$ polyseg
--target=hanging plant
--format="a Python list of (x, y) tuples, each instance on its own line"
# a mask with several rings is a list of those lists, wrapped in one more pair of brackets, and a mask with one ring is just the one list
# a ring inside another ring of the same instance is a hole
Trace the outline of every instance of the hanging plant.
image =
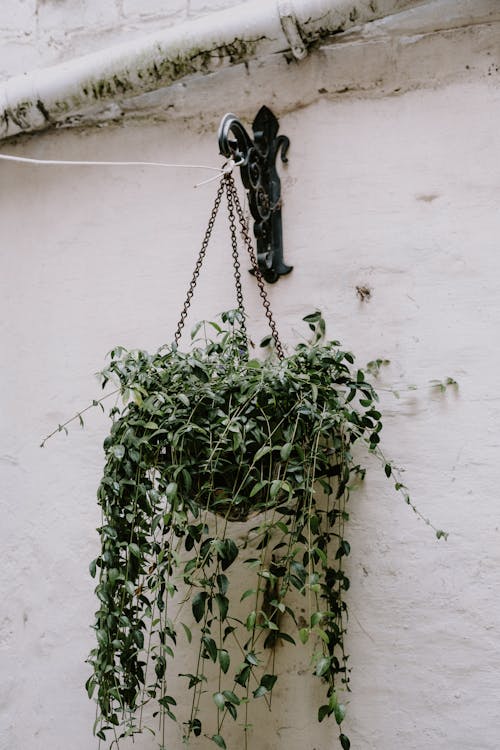
[[(394, 472), (380, 450), (381, 415), (375, 390), (351, 354), (334, 341), (324, 341), (325, 323), (318, 311), (305, 317), (312, 338), (285, 357), (255, 260), (231, 174), (224, 176), (173, 344), (153, 354), (116, 348), (102, 376), (104, 384), (114, 380), (125, 406), (111, 408), (112, 426), (104, 444), (106, 462), (97, 494), (104, 518), (100, 528), (101, 552), (90, 566), (92, 576), (98, 576), (95, 630), (97, 643), (89, 658), (93, 671), (86, 688), (99, 709), (94, 732), (111, 746), (149, 726), (144, 716), (152, 713), (164, 747), (170, 721), (182, 723), (185, 739), (204, 734), (223, 749), (228, 722), (242, 723), (246, 743), (250, 704), (255, 700), (268, 701), (280, 676), (274, 669), (276, 645), (294, 648), (308, 643), (312, 651), (311, 672), (324, 685), (324, 699), (316, 709), (319, 722), (331, 716), (339, 727), (339, 745), (346, 750), (351, 744), (342, 727), (345, 711), (342, 699), (350, 681), (344, 642), (348, 612), (344, 596), (350, 585), (343, 565), (351, 549), (345, 534), (348, 498), (353, 485), (366, 471), (357, 461), (358, 445), (377, 456), (388, 479)], [(224, 189), (228, 202), (239, 309), (224, 313), (218, 321), (197, 325), (189, 352), (179, 351), (178, 343)], [(235, 210), (238, 215), (271, 328), (274, 351), (265, 361), (249, 358), (236, 243)], [(195, 652), (192, 667), (180, 675), (191, 698), (188, 714), (183, 717), (174, 688), (179, 676), (173, 660), (184, 639)], [(395, 485), (416, 512), (404, 485), (394, 479)], [(206, 700), (213, 706), (213, 724), (207, 720)], [(239, 589), (242, 568), (248, 583), (245, 591)]]
[[(158, 702), (159, 719), (175, 718), (176, 697), (170, 693), (168, 662), (174, 657), (179, 628), (196, 647), (198, 669), (185, 677), (194, 697), (186, 734), (203, 732), (198, 705), (205, 685), (205, 661), (216, 663), (219, 673), (213, 699), (218, 717), (213, 740), (222, 747), (224, 724), (237, 717), (250, 699), (261, 699), (271, 692), (278, 676), (264, 671), (265, 651), (279, 643), (314, 642), (313, 673), (325, 682), (325, 702), (317, 709), (320, 721), (332, 713), (340, 725), (345, 711), (337, 695), (338, 684), (347, 687), (348, 675), (344, 645), (346, 610), (343, 594), (350, 585), (342, 565), (351, 548), (344, 535), (347, 499), (353, 478), (364, 473), (353, 457), (352, 446), (361, 440), (371, 451), (378, 445), (381, 423), (374, 391), (361, 370), (354, 369), (352, 355), (339, 349), (337, 342), (319, 343), (325, 325), (318, 312), (305, 318), (314, 333), (312, 345), (299, 344), (293, 354), (282, 361), (247, 359), (238, 310), (222, 315), (222, 325), (210, 323), (217, 336), (187, 353), (173, 349), (156, 353), (115, 351), (103, 378), (117, 378), (129, 401), (121, 412), (113, 411), (113, 427), (104, 445), (107, 459), (98, 495), (105, 521), (100, 529), (102, 553), (92, 564), (92, 573), (99, 569), (100, 577), (96, 592), (101, 604), (95, 624), (98, 644), (90, 657), (94, 672), (87, 685), (90, 693), (96, 692), (103, 723), (98, 735), (114, 725), (126, 733), (139, 729), (132, 713), (152, 699)], [(245, 565), (252, 583), (242, 595), (248, 611), (234, 613), (231, 575), (236, 564)], [(183, 586), (184, 614), (175, 625), (171, 606)], [(244, 542), (232, 522), (254, 518)], [(235, 663), (230, 656), (231, 640), (241, 653)], [(342, 747), (349, 747), (347, 736), (340, 734)], [(306, 600), (298, 602), (292, 595), (297, 590)], [(246, 552), (249, 541), (257, 555)], [(192, 618), (199, 626), (193, 635)]]

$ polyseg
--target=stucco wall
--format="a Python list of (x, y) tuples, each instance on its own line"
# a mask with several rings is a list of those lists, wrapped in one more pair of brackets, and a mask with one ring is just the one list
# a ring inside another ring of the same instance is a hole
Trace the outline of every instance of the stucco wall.
[[(296, 270), (269, 290), (284, 339), (292, 343), (302, 332), (300, 316), (319, 306), (327, 316), (329, 332), (354, 350), (362, 363), (379, 356), (392, 360), (383, 380), (401, 390), (401, 399), (384, 394), (386, 452), (402, 467), (419, 509), (451, 533), (447, 543), (439, 542), (375, 473), (369, 473), (364, 490), (352, 498), (349, 645), (353, 667), (348, 725), (354, 748), (497, 750), (500, 742), (498, 715), (499, 624), (497, 473), (499, 404), (496, 392), (500, 307), (498, 303), (498, 165), (500, 152), (495, 123), (500, 115), (498, 89), (481, 83), (419, 92), (372, 102), (320, 103), (281, 118), (282, 131), (291, 137), (290, 162), (284, 177), (286, 257)], [(2, 476), (2, 579), (0, 739), (1, 750), (85, 750), (95, 746), (90, 734), (94, 711), (82, 688), (88, 672), (83, 660), (92, 644), (93, 585), (86, 564), (96, 553), (99, 517), (95, 500), (107, 420), (93, 413), (84, 432), (77, 427), (40, 450), (39, 439), (96, 394), (94, 374), (113, 343), (154, 348), (172, 335), (216, 185), (193, 189), (193, 183), (206, 175), (142, 169), (41, 168), (1, 165), (6, 189), (2, 202), (2, 423), (0, 456)], [(15, 147), (16, 154), (76, 158), (139, 158), (217, 164), (215, 136), (170, 127), (145, 125), (114, 130), (40, 135)], [(332, 748), (334, 727), (316, 724), (309, 711), (313, 698), (306, 653), (290, 662), (278, 654), (279, 667), (290, 674), (290, 686), (277, 691), (273, 716), (254, 729), (258, 747)], [(228, 246), (219, 232), (200, 281), (191, 321), (233, 304)], [(265, 329), (251, 277), (244, 281), (255, 339)], [(456, 377), (460, 391), (440, 396), (429, 388), (430, 379)], [(370, 301), (361, 302), (355, 286), (370, 287)], [(171, 747), (180, 747), (179, 731), (174, 726)], [(153, 748), (151, 738), (136, 746)]]
[[(189, 94), (171, 93), (193, 120), (130, 123), (101, 129), (50, 132), (5, 143), (1, 151), (42, 158), (144, 160), (220, 165), (214, 127), (196, 118), (197, 96), (211, 100), (212, 111), (264, 103), (277, 106), (282, 131), (291, 138), (288, 167), (283, 168), (285, 255), (295, 271), (268, 289), (283, 339), (291, 344), (303, 334), (302, 316), (318, 307), (326, 316), (329, 334), (353, 350), (362, 364), (379, 356), (391, 360), (380, 381), (386, 453), (401, 467), (418, 508), (449, 533), (448, 542), (437, 542), (374, 469), (351, 501), (349, 577), (351, 683), (346, 730), (356, 750), (497, 750), (500, 745), (500, 649), (499, 518), (497, 503), (500, 402), (497, 395), (500, 260), (497, 247), (500, 227), (498, 39), (482, 0), (483, 20), (455, 34), (435, 31), (452, 17), (436, 17), (427, 32), (418, 35), (406, 16), (396, 43), (386, 41), (383, 22), (373, 27), (371, 42), (326, 47), (296, 68), (281, 61), (253, 67), (257, 90), (250, 88), (248, 72), (235, 68), (219, 85), (214, 78), (192, 82)], [(208, 173), (140, 168), (38, 167), (2, 163), (0, 279), (0, 485), (1, 489), (0, 750), (87, 750), (98, 747), (91, 731), (95, 711), (82, 688), (89, 673), (84, 661), (93, 643), (94, 584), (86, 569), (97, 550), (99, 517), (95, 495), (102, 465), (106, 417), (91, 412), (84, 431), (76, 427), (39, 448), (40, 439), (99, 392), (95, 375), (113, 344), (152, 349), (171, 339), (217, 186), (192, 187)], [(2, 5), (0, 73), (12, 74), (127, 35), (204, 10), (203, 3), (140, 4), (135, 2), (79, 3), (56, 24), (63, 3), (24, 1)], [(290, 678), (277, 689), (271, 716), (254, 713), (253, 746), (266, 750), (334, 749), (337, 733), (331, 724), (315, 724), (315, 683), (308, 675), (307, 649), (289, 659), (280, 649), (276, 664)], [(190, 320), (208, 317), (233, 304), (230, 252), (222, 224), (209, 250)], [(252, 338), (257, 340), (266, 330), (253, 279), (244, 275)], [(429, 381), (451, 376), (460, 388), (440, 395)], [(181, 750), (181, 731), (173, 724), (169, 750)], [(139, 750), (153, 750), (155, 743), (148, 735), (134, 745)], [(29, 50), (30, 65), (10, 45)], [(355, 95), (340, 93), (347, 77)], [(369, 288), (369, 298), (362, 301), (356, 287)], [(415, 90), (397, 93), (410, 80)]]

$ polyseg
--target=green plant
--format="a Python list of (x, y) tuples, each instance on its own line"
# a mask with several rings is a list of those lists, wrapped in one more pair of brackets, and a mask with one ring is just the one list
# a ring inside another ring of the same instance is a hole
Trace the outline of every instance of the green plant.
[(436, 379), (430, 381), (432, 388), (437, 390), (441, 393), (444, 393), (450, 386), (453, 390), (458, 391), (458, 384), (456, 380), (450, 377), (448, 377), (441, 381)]
[[(340, 746), (347, 750), (351, 743), (341, 728), (345, 712), (342, 697), (350, 682), (344, 641), (347, 613), (344, 595), (350, 585), (344, 565), (351, 548), (346, 538), (347, 502), (354, 481), (365, 476), (352, 448), (360, 444), (379, 458), (388, 479), (395, 472), (380, 450), (381, 414), (376, 407), (377, 395), (362, 369), (357, 369), (352, 354), (339, 348), (337, 341), (323, 342), (325, 324), (319, 312), (305, 318), (312, 332), (312, 342), (299, 344), (282, 362), (271, 356), (264, 361), (249, 359), (240, 311), (231, 311), (195, 330), (195, 338), (203, 329), (206, 335), (185, 354), (174, 345), (152, 354), (116, 348), (102, 376), (103, 384), (114, 380), (125, 406), (111, 408), (112, 427), (104, 443), (106, 461), (97, 496), (103, 512), (100, 555), (90, 565), (91, 574), (99, 578), (96, 590), (99, 603), (95, 624), (97, 643), (88, 660), (94, 670), (86, 685), (90, 697), (95, 696), (99, 710), (94, 732), (112, 745), (146, 727), (142, 709), (152, 703), (163, 748), (169, 721), (183, 721), (185, 739), (205, 733), (220, 748), (226, 747), (224, 735), (228, 721), (242, 721), (246, 747), (249, 706), (252, 700), (269, 701), (277, 679), (272, 656), (276, 644), (312, 644), (312, 673), (324, 683), (324, 700), (318, 708), (319, 722), (332, 715), (338, 725)], [(192, 696), (190, 714), (181, 718), (170, 682), (178, 639), (185, 638), (197, 651), (192, 669), (182, 675)], [(232, 573), (244, 565), (252, 582), (244, 592), (239, 591)], [(207, 729), (200, 707), (208, 698), (215, 712), (214, 727)], [(405, 486), (394, 477), (395, 487), (416, 512)]]

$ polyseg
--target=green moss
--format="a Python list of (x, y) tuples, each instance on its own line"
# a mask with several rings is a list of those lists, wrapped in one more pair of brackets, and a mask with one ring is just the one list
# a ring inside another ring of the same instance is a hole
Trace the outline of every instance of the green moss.
[(141, 65), (132, 73), (126, 70), (123, 74), (111, 74), (107, 77), (87, 80), (81, 87), (80, 91), (65, 99), (58, 100), (49, 109), (41, 99), (21, 102), (14, 108), (6, 108), (0, 116), (0, 128), (6, 135), (12, 122), (19, 130), (32, 130), (32, 110), (37, 109), (48, 124), (54, 119), (54, 115), (63, 115), (73, 110), (83, 109), (89, 102), (99, 102), (128, 94), (133, 95), (145, 91), (152, 91), (160, 84), (164, 86), (188, 75), (210, 73), (224, 62), (234, 65), (246, 61), (254, 55), (258, 43), (263, 37), (251, 40), (238, 39), (206, 49), (194, 48), (176, 56), (170, 57), (159, 46), (157, 58), (154, 62)]
[(245, 61), (254, 54), (259, 39), (250, 40), (235, 39), (231, 42), (215, 46), (209, 49), (194, 48), (184, 53), (173, 57), (167, 56), (159, 47), (157, 58), (152, 62), (138, 67), (134, 74), (113, 75), (108, 77), (87, 81), (82, 87), (82, 103), (90, 99), (97, 101), (108, 99), (121, 95), (139, 93), (139, 89), (153, 90), (159, 83), (166, 85), (180, 78), (190, 75), (210, 72), (224, 61), (235, 64)]
[(246, 60), (254, 54), (259, 39), (249, 40), (236, 39), (231, 42), (216, 46), (210, 49), (195, 49), (175, 57), (168, 57), (160, 58), (153, 63), (138, 71), (137, 76), (142, 80), (162, 81), (166, 84), (185, 76), (200, 73), (207, 73), (212, 71), (214, 67), (226, 60), (231, 64), (237, 64)]

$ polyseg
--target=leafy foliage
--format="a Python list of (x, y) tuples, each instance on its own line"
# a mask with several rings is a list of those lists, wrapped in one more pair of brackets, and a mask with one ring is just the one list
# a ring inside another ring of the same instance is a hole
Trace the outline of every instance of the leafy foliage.
[[(203, 324), (213, 331), (213, 339), (196, 340), (187, 354), (172, 347), (153, 353), (115, 349), (101, 377), (118, 383), (125, 406), (111, 409), (112, 427), (104, 443), (106, 462), (97, 497), (103, 513), (100, 556), (90, 564), (91, 574), (99, 576), (96, 592), (99, 602), (95, 626), (97, 643), (89, 658), (93, 671), (86, 688), (98, 703), (97, 736), (115, 741), (142, 730), (142, 708), (153, 701), (162, 732), (168, 719), (177, 721), (176, 698), (170, 694), (170, 672), (180, 633), (197, 650), (196, 670), (183, 676), (192, 695), (190, 716), (184, 717), (185, 737), (204, 733), (219, 747), (225, 748), (224, 726), (242, 714), (246, 725), (251, 700), (268, 700), (278, 679), (264, 653), (278, 645), (313, 644), (312, 673), (325, 684), (325, 701), (318, 709), (319, 722), (332, 715), (341, 728), (345, 712), (339, 689), (348, 690), (349, 672), (344, 645), (347, 615), (344, 594), (350, 585), (344, 567), (351, 548), (343, 533), (348, 516), (346, 505), (353, 480), (364, 476), (364, 470), (355, 460), (352, 447), (358, 442), (380, 457), (386, 477), (393, 477), (393, 469), (380, 452), (381, 413), (376, 408), (377, 396), (364, 371), (355, 367), (353, 354), (340, 349), (337, 341), (323, 343), (324, 322), (319, 312), (305, 317), (314, 337), (310, 344), (301, 343), (285, 361), (249, 359), (238, 325), (239, 312), (223, 313), (221, 323)], [(203, 728), (200, 707), (201, 694), (206, 693), (208, 664), (218, 673), (216, 692), (211, 691), (217, 732)], [(249, 588), (239, 596), (231, 574), (242, 564), (248, 569)], [(340, 731), (339, 745), (349, 749), (349, 739)], [(405, 485), (395, 482), (410, 504)], [(240, 657), (235, 662), (231, 644), (235, 644)], [(240, 522), (247, 522), (243, 536)]]

